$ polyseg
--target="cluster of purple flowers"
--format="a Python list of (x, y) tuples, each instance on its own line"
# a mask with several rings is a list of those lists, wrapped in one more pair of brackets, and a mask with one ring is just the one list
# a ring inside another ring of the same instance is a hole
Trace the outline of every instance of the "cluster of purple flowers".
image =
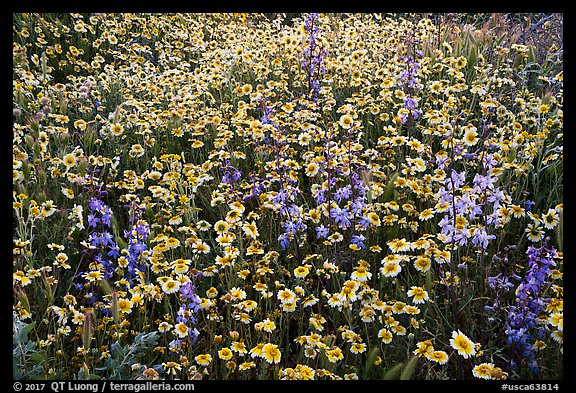
[(150, 233), (150, 226), (144, 221), (140, 220), (141, 212), (142, 209), (136, 204), (133, 205), (133, 214), (131, 214), (129, 218), (130, 230), (124, 230), (124, 236), (128, 245), (128, 254), (127, 256), (128, 264), (126, 273), (129, 279), (133, 278), (135, 275), (140, 269), (138, 265), (139, 256), (148, 249), (146, 241)]
[[(424, 54), (419, 50), (414, 50), (414, 55), (410, 54), (399, 59), (406, 64), (406, 68), (400, 73), (400, 78), (399, 85), (406, 89), (405, 96), (403, 100), (403, 108), (407, 109), (409, 113), (401, 115), (402, 123), (405, 124), (410, 117), (417, 119), (420, 114), (420, 110), (417, 109), (417, 102), (414, 96), (415, 90), (419, 90), (420, 88), (417, 77), (418, 70), (420, 66), (416, 57), (420, 57)], [(409, 43), (415, 40), (410, 38)]]
[[(286, 249), (299, 232), (303, 232), (307, 229), (307, 225), (303, 221), (302, 208), (296, 203), (296, 199), (300, 192), (296, 180), (287, 175), (289, 169), (284, 163), (285, 156), (281, 147), (281, 143), (275, 138), (275, 150), (278, 176), (271, 174), (266, 175), (267, 179), (272, 183), (279, 183), (279, 189), (272, 201), (282, 217), (281, 219), (284, 232), (279, 235), (278, 240), (282, 249)], [(266, 103), (265, 97), (260, 102), (260, 110), (262, 113), (260, 120), (263, 124), (272, 125), (277, 131), (282, 132), (272, 120), (273, 110)], [(264, 187), (258, 179), (254, 179), (256, 181), (251, 193), (253, 194), (259, 194)]]
[(222, 177), (222, 183), (228, 184), (232, 184), (233, 182), (237, 182), (241, 177), (243, 172), (236, 168), (232, 165), (231, 166), (230, 160), (225, 160), (224, 165), (220, 170), (224, 173)]
[[(367, 248), (364, 242), (366, 237), (356, 231), (365, 229), (370, 226), (370, 219), (365, 215), (366, 205), (366, 191), (365, 186), (359, 174), (364, 168), (354, 163), (353, 157), (357, 152), (349, 150), (349, 166), (345, 172), (342, 167), (333, 169), (327, 168), (322, 169), (327, 179), (325, 186), (314, 191), (313, 195), (318, 206), (328, 205), (328, 212), (329, 220), (326, 227), (325, 222), (315, 227), (317, 239), (329, 237), (331, 229), (338, 229), (348, 233), (350, 245), (355, 245), (357, 249)], [(331, 160), (330, 145), (330, 140), (325, 140), (327, 160)], [(350, 141), (350, 135), (346, 135), (346, 141)]]
[(114, 236), (109, 230), (111, 226), (112, 210), (102, 200), (95, 196), (91, 200), (88, 205), (90, 209), (88, 216), (88, 227), (93, 229), (89, 235), (88, 239), (91, 247), (97, 250), (93, 261), (102, 266), (104, 270), (104, 278), (109, 278), (114, 271), (112, 261), (120, 256), (120, 249), (114, 240)]
[(290, 243), (290, 240), (296, 237), (299, 232), (303, 232), (307, 229), (307, 225), (303, 221), (302, 208), (295, 203), (294, 204), (295, 197), (299, 191), (298, 187), (292, 185), (288, 185), (279, 190), (273, 200), (275, 206), (279, 207), (279, 211), (282, 217), (284, 232), (278, 237), (282, 249), (286, 249)]
[(244, 197), (243, 196), (244, 201), (246, 201), (252, 198), (256, 198), (264, 191), (265, 187), (263, 183), (259, 177), (253, 174), (249, 174), (249, 180), (252, 185), (249, 192), (248, 191)]
[[(107, 195), (107, 191), (100, 191), (99, 189), (89, 203), (88, 224), (90, 231), (88, 238), (88, 246), (83, 252), (82, 260), (86, 260), (88, 264), (97, 266), (103, 270), (103, 278), (107, 279), (113, 275), (115, 269), (112, 262), (120, 256), (120, 249), (114, 240), (114, 235), (110, 232), (112, 215), (111, 209), (99, 197)], [(89, 305), (98, 300), (97, 295), (91, 291), (85, 295)], [(85, 286), (84, 281), (79, 282), (73, 282), (73, 286), (77, 291), (82, 291)], [(73, 277), (76, 279), (82, 277), (86, 272), (80, 271)]]
[(547, 248), (545, 243), (540, 247), (530, 246), (527, 251), (528, 259), (528, 270), (524, 279), (515, 290), (516, 296), (514, 304), (510, 306), (505, 331), (508, 338), (508, 343), (521, 351), (521, 357), (526, 359), (529, 371), (537, 375), (539, 370), (534, 347), (534, 341), (545, 339), (546, 325), (539, 320), (539, 316), (545, 313), (546, 306), (550, 299), (543, 296), (545, 287), (549, 284), (548, 279), (552, 270), (556, 265), (553, 259), (557, 251), (553, 248)]
[[(500, 266), (502, 271), (495, 276), (486, 277), (488, 286), (494, 293), (492, 298), (493, 302), (492, 305), (485, 305), (485, 310), (495, 315), (489, 317), (488, 321), (492, 323), (501, 321), (500, 312), (501, 307), (506, 307), (506, 294), (510, 292), (516, 285), (511, 279), (518, 283), (523, 279), (510, 268), (511, 263), (508, 255), (503, 256), (497, 255), (492, 256), (492, 264)], [(510, 245), (506, 247), (506, 251), (516, 249), (516, 245)], [(505, 274), (503, 270), (511, 270), (511, 274)]]
[(418, 69), (420, 67), (414, 56), (410, 55), (405, 56), (400, 59), (405, 62), (407, 66), (406, 69), (402, 70), (400, 74), (401, 79), (399, 84), (404, 87), (408, 87), (410, 89), (418, 89), (418, 81), (416, 77)]
[(320, 89), (320, 84), (319, 79), (321, 74), (325, 73), (325, 68), (322, 63), (323, 59), (327, 54), (326, 50), (318, 44), (316, 36), (318, 32), (318, 26), (314, 25), (319, 16), (318, 13), (310, 13), (305, 22), (305, 29), (308, 34), (309, 45), (304, 49), (304, 57), (302, 61), (302, 66), (308, 75), (308, 94), (311, 94), (312, 101), (316, 102)]
[[(177, 313), (176, 322), (184, 324), (188, 327), (188, 337), (191, 339), (190, 344), (194, 344), (201, 333), (192, 325), (196, 324), (197, 320), (194, 314), (199, 310), (201, 301), (200, 297), (195, 292), (194, 284), (189, 281), (182, 285), (179, 290), (180, 294), (185, 301), (180, 307)], [(168, 344), (177, 351), (184, 339), (175, 339)]]
[[(453, 169), (450, 170), (450, 176), (446, 177), (444, 185), (440, 188), (437, 194), (439, 201), (449, 205), (445, 215), (439, 222), (445, 243), (453, 243), (458, 246), (466, 246), (470, 240), (475, 247), (486, 250), (491, 240), (497, 237), (486, 230), (492, 228), (498, 224), (498, 209), (505, 196), (501, 189), (495, 186), (498, 177), (490, 175), (490, 171), (496, 163), (492, 154), (484, 154), (482, 159), (483, 171), (486, 175), (476, 174), (473, 180), (473, 187), (461, 195), (456, 192), (466, 184), (466, 171), (459, 172)], [(479, 218), (481, 223), (472, 228), (468, 225), (454, 225), (456, 215), (471, 221)], [(436, 160), (438, 167), (444, 169), (447, 161), (443, 157)], [(483, 204), (478, 204), (478, 200), (484, 200)]]
[(271, 118), (273, 114), (273, 109), (269, 107), (266, 103), (266, 98), (262, 97), (261, 101), (260, 99), (260, 104), (259, 109), (262, 113), (262, 117), (261, 115), (260, 120), (264, 125), (272, 125), (274, 124)]
[[(330, 216), (338, 228), (345, 230), (351, 227), (355, 227), (355, 224), (360, 223), (365, 229), (369, 224), (368, 218), (364, 216), (363, 212), (366, 206), (365, 191), (363, 184), (358, 173), (352, 172), (349, 177), (350, 183), (336, 189), (333, 194), (333, 199), (338, 204), (330, 209)], [(317, 201), (322, 200), (318, 194)]]

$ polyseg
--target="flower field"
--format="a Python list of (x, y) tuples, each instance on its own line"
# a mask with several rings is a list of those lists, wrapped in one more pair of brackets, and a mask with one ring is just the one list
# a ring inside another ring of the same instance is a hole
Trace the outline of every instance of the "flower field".
[(563, 16), (559, 14), (55, 14), (13, 13), (13, 379), (271, 380), (276, 379), (563, 380)]

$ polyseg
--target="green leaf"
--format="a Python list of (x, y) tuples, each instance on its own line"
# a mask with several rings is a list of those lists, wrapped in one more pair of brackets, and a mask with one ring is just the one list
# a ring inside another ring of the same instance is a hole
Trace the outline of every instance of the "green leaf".
[(397, 379), (401, 371), (403, 366), (403, 365), (402, 361), (393, 367), (385, 371), (382, 377), (382, 379), (387, 380), (392, 380)]
[(395, 194), (397, 195), (394, 184), (398, 176), (398, 173), (395, 173), (389, 180), (383, 193), (383, 203), (390, 201), (395, 198)]
[(35, 325), (35, 321), (34, 321), (29, 324), (26, 324), (20, 328), (18, 339), (22, 342), (24, 342), (28, 341), (28, 333), (33, 329)]
[(413, 378), (415, 372), (418, 359), (418, 357), (417, 356), (413, 356), (408, 362), (404, 368), (400, 376), (400, 380), (409, 380)]
[(375, 347), (368, 353), (366, 363), (365, 365), (364, 378), (368, 377), (369, 373), (373, 366), (377, 356), (378, 356), (380, 349), (379, 347)]
[(125, 349), (117, 342), (116, 342), (112, 344), (111, 348), (111, 352), (112, 356), (116, 359), (120, 359), (124, 357), (125, 355)]
[(141, 343), (142, 339), (143, 333), (139, 333), (134, 339), (134, 345), (139, 345)]
[(559, 221), (556, 228), (556, 237), (558, 245), (559, 250), (563, 252), (563, 211), (560, 211), (559, 217)]
[(45, 360), (44, 356), (39, 352), (38, 351), (34, 351), (30, 353), (29, 356), (30, 359), (33, 364), (40, 364), (44, 362)]
[(156, 346), (158, 342), (160, 336), (158, 332), (154, 331), (145, 335), (144, 339), (147, 345), (150, 346)]

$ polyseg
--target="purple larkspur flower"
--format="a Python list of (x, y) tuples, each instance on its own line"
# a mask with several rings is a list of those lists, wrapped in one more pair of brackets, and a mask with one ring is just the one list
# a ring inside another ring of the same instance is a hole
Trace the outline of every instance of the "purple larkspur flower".
[(350, 212), (345, 208), (335, 207), (331, 209), (330, 210), (330, 215), (333, 219), (334, 217), (334, 221), (340, 228), (344, 229), (348, 228), (351, 224), (350, 217)]
[(280, 235), (278, 239), (280, 243), (280, 245), (282, 249), (286, 249), (288, 246), (290, 242), (290, 240), (287, 234), (285, 233), (284, 233)]
[(485, 228), (481, 227), (476, 227), (473, 233), (473, 235), (472, 242), (475, 246), (480, 247), (485, 250), (488, 246), (489, 241), (497, 238), (496, 237), (495, 235), (489, 234), (486, 232)]
[(315, 228), (315, 230), (317, 233), (316, 239), (324, 238), (328, 238), (327, 237), (329, 233), (329, 229), (327, 228), (322, 224), (321, 225)]
[(545, 310), (546, 304), (551, 299), (543, 297), (542, 290), (548, 283), (548, 278), (552, 269), (556, 264), (553, 259), (556, 254), (556, 249), (546, 247), (547, 238), (541, 247), (530, 246), (527, 251), (528, 259), (528, 270), (526, 275), (515, 291), (516, 298), (514, 304), (510, 306), (507, 320), (505, 333), (508, 337), (508, 343), (514, 347), (520, 350), (527, 363), (528, 369), (532, 374), (539, 375), (539, 369), (533, 345), (534, 339), (542, 339), (545, 335), (546, 326), (538, 322), (538, 318)]
[(351, 238), (351, 243), (362, 249), (366, 248), (365, 244), (364, 243), (365, 237), (362, 235), (353, 235)]

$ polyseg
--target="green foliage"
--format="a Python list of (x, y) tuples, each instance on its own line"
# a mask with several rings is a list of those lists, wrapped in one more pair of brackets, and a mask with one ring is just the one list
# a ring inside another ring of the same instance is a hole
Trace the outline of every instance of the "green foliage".
[[(261, 379), (439, 379), (474, 378), (474, 366), (501, 368), (492, 377), (555, 379), (562, 375), (563, 255), (563, 18), (561, 14), (376, 14), (336, 13), (318, 15), (313, 42), (306, 29), (307, 13), (225, 14), (22, 13), (13, 15), (13, 264), (14, 310), (13, 373), (15, 378), (106, 379), (157, 378)], [(548, 329), (538, 356), (543, 373), (531, 376), (524, 365), (510, 366), (517, 350), (507, 342), (506, 323), (518, 283), (527, 275), (526, 249), (545, 240), (559, 252), (544, 295), (558, 305), (540, 317)], [(109, 233), (118, 249), (90, 246), (97, 237), (89, 202), (97, 194), (111, 211)], [(464, 360), (448, 342), (455, 330), (466, 332), (481, 354)], [(178, 289), (189, 279), (202, 305), (190, 315), (184, 310), (191, 302)], [(353, 212), (350, 226), (338, 224), (336, 206)], [(513, 277), (507, 290), (491, 287), (488, 278)], [(175, 328), (185, 315), (188, 330), (199, 329), (197, 341)], [(484, 246), (471, 241), (482, 228), (495, 237)], [(281, 359), (258, 353), (265, 344), (277, 345)], [(305, 67), (322, 49), (322, 71)], [(138, 224), (150, 232), (141, 245), (134, 241)], [(410, 291), (416, 286), (429, 296), (420, 302)], [(447, 363), (430, 358), (432, 351), (445, 352)], [(316, 75), (320, 91), (312, 95), (310, 75)], [(491, 186), (481, 190), (476, 181), (484, 176)], [(460, 186), (452, 189), (455, 174), (464, 176)], [(387, 262), (398, 265), (397, 272), (384, 271)], [(330, 231), (326, 238), (319, 235), (320, 224)], [(409, 72), (414, 72), (414, 85), (405, 83)], [(492, 158), (489, 170), (481, 161)], [(497, 299), (496, 311), (486, 311)], [(287, 233), (288, 245), (278, 241)], [(222, 234), (216, 225), (228, 226)]]
[[(159, 335), (157, 331), (146, 333), (140, 333), (135, 336), (132, 344), (123, 345), (118, 342), (114, 342), (111, 346), (111, 356), (106, 359), (103, 367), (98, 367), (95, 369), (108, 377), (106, 378), (122, 380), (130, 379), (133, 374), (131, 367), (149, 355), (146, 353), (158, 343)], [(89, 379), (93, 379), (92, 374)]]
[(44, 373), (45, 353), (40, 349), (34, 341), (29, 339), (29, 335), (33, 332), (36, 322), (26, 323), (20, 320), (16, 314), (13, 314), (13, 379), (17, 380), (26, 379), (39, 379), (43, 377)]

